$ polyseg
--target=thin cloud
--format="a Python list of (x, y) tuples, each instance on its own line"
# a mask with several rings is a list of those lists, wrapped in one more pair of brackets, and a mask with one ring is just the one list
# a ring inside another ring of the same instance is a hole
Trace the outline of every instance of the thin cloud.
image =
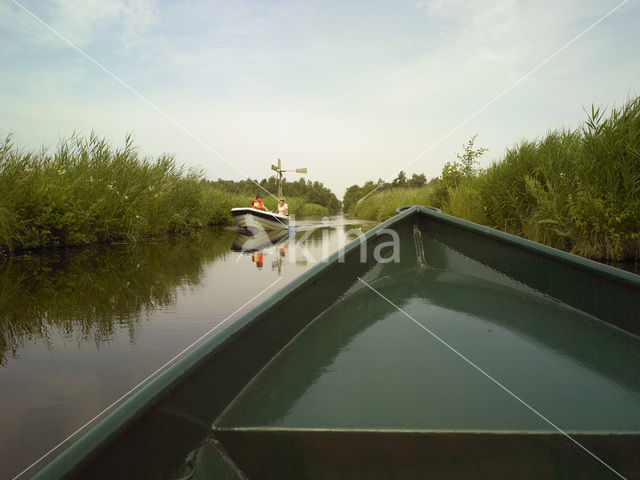
[[(47, 3), (20, 2), (75, 44), (81, 47), (86, 47), (100, 40), (107, 39), (128, 46), (132, 44), (152, 26), (158, 22), (157, 2), (153, 0), (54, 0)], [(1, 2), (0, 7), (0, 21), (3, 28), (10, 29), (21, 37), (23, 42), (40, 49), (58, 49), (67, 47), (66, 43), (57, 38), (37, 24), (17, 6), (9, 2)]]
[[(68, 12), (75, 4), (69, 1), (43, 4), (30, 0), (31, 6), (58, 22), (68, 16), (67, 28), (88, 43), (87, 51), (208, 142), (257, 177), (268, 176), (271, 161), (279, 156), (310, 166), (310, 179), (322, 181), (339, 195), (349, 185), (389, 175), (522, 76), (619, 1), (519, 2), (432, 1), (422, 4), (375, 2), (365, 7), (349, 2), (160, 2), (116, 2), (93, 11)], [(10, 2), (0, 2), (0, 49), (11, 49), (15, 55), (5, 55), (0, 84), (1, 124), (17, 132), (27, 149), (54, 143), (74, 130), (95, 131), (118, 143), (126, 132), (133, 132), (142, 152), (171, 151), (184, 165), (202, 167), (212, 179), (236, 175), (170, 126), (73, 52), (60, 49), (45, 30), (21, 17)], [(410, 167), (412, 172), (434, 177), (472, 135), (479, 132), (478, 145), (489, 148), (485, 161), (499, 158), (508, 146), (563, 125), (575, 125), (584, 118), (582, 106), (609, 105), (637, 91), (640, 72), (634, 47), (640, 40), (634, 21), (640, 13), (638, 3), (630, 2), (565, 52)]]

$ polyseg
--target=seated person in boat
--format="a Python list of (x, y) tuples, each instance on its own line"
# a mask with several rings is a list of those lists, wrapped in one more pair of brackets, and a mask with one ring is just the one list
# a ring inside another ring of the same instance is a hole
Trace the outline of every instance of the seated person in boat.
[(280, 197), (278, 207), (277, 205), (276, 213), (279, 214), (284, 215), (288, 215), (288, 205), (285, 201), (285, 197)]
[(256, 209), (268, 211), (268, 209), (264, 206), (261, 195), (257, 194), (254, 199), (252, 199), (251, 203), (251, 207)]

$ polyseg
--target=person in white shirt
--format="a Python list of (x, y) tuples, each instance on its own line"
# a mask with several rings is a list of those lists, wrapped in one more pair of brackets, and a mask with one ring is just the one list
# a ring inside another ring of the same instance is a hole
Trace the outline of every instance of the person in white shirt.
[(285, 198), (280, 196), (279, 203), (277, 206), (276, 213), (279, 214), (284, 215), (288, 215), (288, 205), (289, 204), (285, 203)]

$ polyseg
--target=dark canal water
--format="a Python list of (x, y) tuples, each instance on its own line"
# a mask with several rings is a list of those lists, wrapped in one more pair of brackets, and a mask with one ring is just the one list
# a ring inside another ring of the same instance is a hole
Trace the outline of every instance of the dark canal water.
[[(0, 271), (0, 478), (14, 478), (207, 332), (223, 322), (229, 323), (374, 224), (334, 217), (324, 220), (299, 220), (294, 233), (277, 238), (239, 236), (236, 231), (220, 227), (185, 236), (168, 237), (135, 245), (122, 245), (16, 257), (9, 260)], [(50, 460), (48, 456), (19, 478), (27, 478)], [(259, 248), (273, 240), (277, 245)]]
[[(300, 220), (295, 231), (283, 237), (243, 237), (235, 231), (220, 227), (184, 236), (168, 237), (135, 245), (119, 245), (11, 258), (0, 270), (0, 478), (28, 478), (46, 463), (68, 443), (46, 458), (41, 458), (97, 416), (212, 329), (231, 322), (356, 236), (370, 228), (374, 224), (333, 217), (327, 220)], [(41, 459), (32, 469), (24, 470)]]

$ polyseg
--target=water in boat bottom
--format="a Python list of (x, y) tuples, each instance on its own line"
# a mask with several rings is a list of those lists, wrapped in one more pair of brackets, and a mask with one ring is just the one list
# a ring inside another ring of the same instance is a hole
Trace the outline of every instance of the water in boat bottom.
[[(637, 361), (640, 339), (522, 287), (516, 282), (509, 286), (451, 271), (411, 268), (395, 272), (375, 271), (369, 282), (395, 306), (361, 283), (355, 281), (350, 293), (319, 316), (260, 373), (215, 423), (214, 437), (249, 478), (267, 478), (279, 474), (287, 478), (420, 478), (428, 471), (432, 478), (512, 478), (516, 471), (518, 478), (607, 478), (612, 472), (561, 434), (558, 427), (630, 478), (640, 471), (636, 450), (640, 444), (640, 379)], [(207, 456), (207, 445), (197, 453)]]
[(382, 275), (370, 284), (395, 306), (364, 285), (356, 282), (352, 292), (318, 317), (257, 377), (216, 424), (228, 428), (366, 429), (510, 432), (554, 432), (558, 431), (482, 372), (486, 373), (566, 432), (640, 432), (640, 378), (637, 361), (640, 339), (572, 308), (524, 289), (514, 281), (512, 287), (457, 272), (415, 268)]

